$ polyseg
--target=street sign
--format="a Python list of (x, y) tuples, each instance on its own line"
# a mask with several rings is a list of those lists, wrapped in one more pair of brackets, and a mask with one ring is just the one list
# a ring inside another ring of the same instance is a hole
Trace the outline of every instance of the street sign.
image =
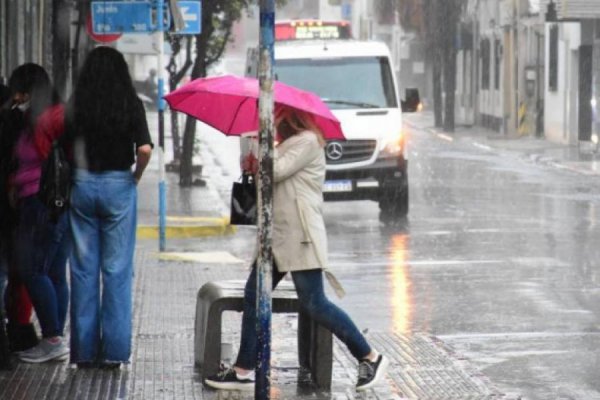
[(341, 13), (342, 19), (347, 20), (351, 20), (352, 18), (352, 5), (349, 3), (343, 3), (341, 6)]
[(95, 34), (92, 29), (92, 17), (90, 12), (86, 17), (86, 32), (95, 42), (104, 43), (110, 43), (116, 41), (122, 37), (123, 33), (111, 34)]
[(180, 8), (183, 19), (185, 23), (185, 27), (182, 29), (176, 32), (176, 34), (187, 35), (195, 35), (201, 33), (201, 1), (192, 1), (179, 1), (177, 4)]
[[(148, 1), (92, 1), (92, 26), (94, 34), (136, 33), (147, 33), (157, 30), (156, 14), (156, 10), (152, 3)], [(168, 27), (170, 23), (170, 14), (165, 5), (164, 9), (165, 27)]]

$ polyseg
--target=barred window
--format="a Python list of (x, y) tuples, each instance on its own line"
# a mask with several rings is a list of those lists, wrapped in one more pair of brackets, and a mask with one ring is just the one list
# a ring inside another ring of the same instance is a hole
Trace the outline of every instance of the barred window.
[(481, 52), (481, 69), (482, 67), (481, 76), (481, 88), (484, 90), (489, 90), (490, 86), (490, 55), (491, 57), (490, 40), (488, 39), (483, 39), (480, 44)]
[(550, 27), (549, 49), (548, 72), (548, 86), (550, 91), (558, 91), (558, 25), (555, 24)]
[(494, 88), (498, 91), (500, 88), (500, 79), (502, 52), (502, 48), (501, 41), (497, 39), (494, 45)]

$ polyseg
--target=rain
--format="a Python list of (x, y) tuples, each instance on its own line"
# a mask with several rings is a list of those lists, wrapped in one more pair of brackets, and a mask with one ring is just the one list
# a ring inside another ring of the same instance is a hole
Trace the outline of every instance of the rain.
[[(345, 138), (324, 136), (323, 216), (327, 233), (327, 267), (342, 284), (347, 296), (340, 299), (326, 282), (326, 296), (348, 313), (372, 346), (391, 360), (387, 374), (375, 388), (356, 393), (356, 361), (341, 341), (334, 338), (331, 386), (322, 388), (297, 360), (297, 314), (272, 314), (271, 399), (458, 399), (600, 400), (600, 103), (600, 0), (276, 0), (273, 36), (272, 79), (316, 94), (338, 122)], [(165, 1), (165, 33), (158, 32), (156, 1), (52, 0), (0, 0), (0, 83), (7, 84), (11, 72), (26, 61), (44, 66), (63, 101), (69, 99), (86, 55), (96, 46), (112, 46), (125, 56), (137, 95), (143, 103), (155, 151), (138, 188), (138, 223), (135, 265), (133, 356), (118, 372), (80, 371), (70, 362), (23, 364), (12, 353), (12, 370), (0, 368), (0, 399), (93, 398), (254, 398), (246, 392), (213, 391), (203, 385), (203, 372), (195, 353), (197, 291), (209, 280), (244, 280), (257, 251), (267, 244), (258, 241), (260, 226), (230, 225), (232, 183), (241, 181), (241, 162), (258, 132), (227, 134), (161, 98), (201, 78), (231, 76), (264, 79), (264, 61), (261, 57), (261, 7), (269, 1)], [(225, 312), (222, 325), (221, 362), (230, 366), (236, 359), (241, 313)], [(130, 7), (113, 18), (104, 14), (118, 2)], [(13, 106), (9, 98), (0, 107), (6, 110)], [(216, 116), (225, 121), (231, 110)]]

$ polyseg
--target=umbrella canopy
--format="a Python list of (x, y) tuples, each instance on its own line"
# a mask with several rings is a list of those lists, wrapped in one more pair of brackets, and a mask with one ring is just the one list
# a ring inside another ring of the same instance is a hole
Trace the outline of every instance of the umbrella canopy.
[[(259, 83), (257, 79), (227, 75), (215, 77), (200, 78), (182, 86), (164, 97), (172, 109), (185, 113), (213, 127), (227, 135), (239, 135), (259, 129), (258, 107)], [(344, 139), (340, 123), (327, 106), (316, 94), (309, 92), (275, 81), (274, 86), (274, 94), (275, 110), (279, 107), (288, 107), (309, 113), (322, 131), (326, 139)]]

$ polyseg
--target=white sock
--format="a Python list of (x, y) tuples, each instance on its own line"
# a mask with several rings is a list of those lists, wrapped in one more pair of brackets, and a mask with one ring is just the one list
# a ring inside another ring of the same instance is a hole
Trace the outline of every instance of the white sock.
[(375, 350), (372, 350), (372, 358), (369, 358), (369, 361), (374, 362), (376, 362), (379, 356), (379, 352)]
[(242, 374), (236, 371), (236, 375), (238, 379), (243, 380), (245, 379), (254, 380), (255, 371), (250, 371), (245, 374)]

